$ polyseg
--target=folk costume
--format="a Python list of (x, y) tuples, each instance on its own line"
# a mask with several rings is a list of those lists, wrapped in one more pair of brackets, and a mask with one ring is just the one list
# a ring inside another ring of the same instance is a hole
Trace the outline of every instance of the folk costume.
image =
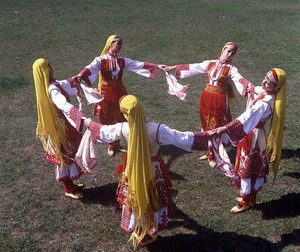
[[(279, 68), (274, 68), (265, 75), (276, 87), (276, 91), (272, 93), (268, 93), (261, 87), (255, 87), (254, 97), (248, 99), (247, 110), (236, 119), (226, 125), (228, 134), (232, 142), (237, 145), (237, 153), (235, 167), (235, 172), (239, 179), (235, 181), (235, 186), (240, 189), (240, 194), (242, 198), (241, 202), (230, 211), (236, 213), (244, 210), (256, 204), (256, 197), (258, 192), (266, 181), (266, 176), (269, 171), (269, 163), (271, 162), (273, 166), (273, 170), (274, 178), (276, 178), (281, 157), (281, 153), (283, 134), (285, 115), (285, 100), (286, 95), (285, 72)], [(266, 120), (272, 118), (268, 139), (264, 127)]]
[(40, 58), (33, 63), (33, 74), (35, 86), (37, 103), (38, 122), (36, 132), (45, 150), (45, 157), (48, 162), (55, 165), (56, 169), (56, 180), (64, 183), (64, 192), (66, 196), (77, 199), (82, 195), (77, 191), (84, 185), (74, 185), (73, 180), (78, 179), (82, 173), (74, 161), (75, 154), (78, 148), (82, 134), (80, 133), (82, 125), (82, 113), (71, 104), (69, 99), (69, 95), (76, 95), (78, 91), (72, 79), (60, 81), (54, 80), (52, 73), (52, 68), (48, 62), (44, 59)]
[[(230, 98), (234, 98), (234, 95), (232, 87), (232, 82), (240, 94), (245, 97), (247, 93), (247, 87), (250, 82), (241, 75), (238, 71), (238, 69), (229, 62), (223, 62), (219, 59), (215, 60), (206, 60), (200, 63), (176, 65), (175, 76), (177, 79), (186, 78), (201, 74), (206, 74), (206, 88), (200, 95), (198, 104), (201, 126), (204, 131), (214, 129), (218, 127), (223, 126), (231, 121), (231, 115), (229, 102)], [(236, 52), (238, 48), (236, 43), (232, 42), (228, 42), (223, 46), (222, 53), (227, 47), (231, 48)], [(211, 143), (210, 145), (211, 152), (207, 155), (209, 159), (213, 159)]]
[[(117, 35), (111, 35), (108, 39), (105, 46), (102, 51), (100, 56), (95, 58), (92, 62), (83, 69), (79, 74), (88, 85), (90, 85), (95, 82), (99, 75), (99, 79), (98, 88), (100, 93), (104, 95), (104, 100), (95, 106), (94, 114), (98, 116), (100, 124), (109, 125), (125, 121), (123, 114), (119, 111), (119, 100), (122, 96), (127, 94), (126, 88), (123, 84), (122, 77), (124, 71), (130, 71), (143, 76), (147, 78), (154, 79), (158, 68), (156, 64), (146, 62), (142, 62), (119, 56), (116, 54), (109, 53), (109, 49), (114, 42), (118, 42), (122, 43), (122, 38)], [(109, 144), (109, 149), (120, 149), (119, 141)]]
[(169, 193), (169, 189), (172, 185), (167, 175), (168, 170), (159, 154), (159, 147), (163, 144), (171, 144), (188, 151), (207, 150), (208, 134), (205, 132), (181, 132), (170, 128), (163, 124), (151, 122), (145, 122), (144, 111), (143, 106), (135, 96), (127, 95), (121, 101), (120, 108), (128, 122), (118, 123), (114, 125), (103, 125), (91, 122), (89, 128), (92, 133), (92, 138), (102, 142), (111, 142), (124, 137), (128, 140), (128, 153), (126, 163), (119, 171), (121, 178), (117, 192), (117, 197), (118, 203), (122, 211), (121, 228), (127, 232), (133, 232), (131, 237), (134, 247), (139, 247), (154, 241), (156, 239), (158, 231), (167, 227), (171, 208), (171, 199)]

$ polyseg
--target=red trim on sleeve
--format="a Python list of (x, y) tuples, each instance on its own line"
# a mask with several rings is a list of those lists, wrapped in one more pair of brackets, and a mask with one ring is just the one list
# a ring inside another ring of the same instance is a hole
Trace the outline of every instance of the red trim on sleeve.
[(91, 131), (91, 137), (93, 141), (98, 140), (100, 140), (100, 129), (102, 125), (98, 123), (92, 121), (91, 123), (90, 121), (89, 128)]
[(77, 90), (77, 94), (80, 94), (80, 91), (79, 84), (76, 80), (72, 78), (68, 78), (67, 81), (71, 84), (69, 85), (73, 88), (76, 88)]
[(71, 84), (69, 85), (73, 88), (76, 88), (77, 86), (77, 81), (76, 83), (75, 79), (71, 78), (68, 78), (67, 81)]
[(150, 71), (150, 77), (148, 78), (153, 79), (154, 79), (156, 75), (158, 66), (157, 64), (145, 62), (144, 65), (144, 67), (143, 68), (149, 71)]
[(246, 79), (245, 78), (241, 78), (240, 80), (239, 78), (239, 82), (243, 85), (242, 97), (243, 95), (245, 97), (247, 94), (247, 87), (250, 82)]
[(92, 84), (91, 83), (88, 77), (91, 75), (91, 71), (89, 69), (85, 68), (81, 70), (79, 74), (80, 76), (81, 74), (82, 78), (86, 83), (90, 88)]
[(83, 115), (82, 112), (80, 112), (77, 108), (73, 107), (72, 107), (70, 111), (70, 118), (74, 121), (76, 128), (77, 131), (80, 132), (80, 128), (82, 127), (82, 121), (81, 119)]
[(210, 137), (209, 136), (207, 133), (208, 132), (194, 132), (194, 140), (192, 148), (192, 150), (198, 150), (196, 151), (203, 150), (207, 150), (208, 148), (208, 141)]
[(243, 124), (238, 120), (236, 119), (230, 122), (230, 123), (226, 125), (228, 133), (228, 134), (230, 138), (234, 144), (238, 144), (247, 134), (245, 133), (243, 129)]
[(181, 71), (186, 70), (184, 71), (188, 71), (189, 69), (189, 64), (185, 64), (183, 65), (176, 65), (175, 73), (175, 77), (176, 79), (180, 79), (181, 77)]

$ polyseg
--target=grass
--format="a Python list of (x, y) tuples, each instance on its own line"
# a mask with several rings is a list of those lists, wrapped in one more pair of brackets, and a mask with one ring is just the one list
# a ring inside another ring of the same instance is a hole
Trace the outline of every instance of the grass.
[[(41, 146), (35, 135), (36, 119), (35, 98), (31, 67), (34, 60), (40, 57), (46, 58), (53, 64), (57, 79), (63, 79), (74, 75), (100, 52), (108, 36), (115, 33), (123, 35), (124, 43), (121, 55), (144, 61), (171, 64), (191, 63), (218, 57), (222, 46), (228, 41), (239, 42), (239, 50), (234, 60), (241, 73), (258, 86), (266, 72), (273, 67), (286, 69), (288, 80), (288, 98), (286, 128), (283, 150), (282, 168), (276, 181), (272, 184), (272, 175), (258, 197), (263, 202), (255, 208), (240, 215), (233, 216), (228, 211), (235, 203), (235, 193), (223, 176), (206, 164), (198, 161), (198, 154), (184, 152), (170, 146), (161, 147), (163, 157), (170, 167), (170, 175), (174, 183), (173, 198), (176, 205), (175, 216), (171, 220), (169, 229), (161, 232), (157, 242), (140, 251), (300, 251), (300, 212), (299, 129), (298, 66), (300, 60), (299, 37), (300, 4), (297, 0), (278, 1), (212, 0), (121, 1), (91, 0), (85, 1), (67, 0), (37, 1), (3, 0), (1, 4), (0, 16), (1, 50), (0, 87), (1, 111), (0, 130), (0, 191), (0, 251), (130, 251), (131, 247), (125, 243), (129, 237), (119, 227), (120, 213), (116, 206), (115, 191), (118, 181), (113, 169), (120, 161), (118, 156), (108, 159), (104, 145), (98, 145), (99, 162), (95, 169), (97, 180), (85, 176), (80, 180), (86, 184), (86, 200), (77, 201), (65, 198), (62, 194), (62, 186), (54, 181), (54, 171), (52, 166), (45, 163)], [(164, 123), (174, 128), (193, 131), (199, 129), (197, 102), (204, 85), (205, 77), (196, 77), (180, 81), (191, 84), (187, 102), (182, 102), (168, 95), (164, 75), (160, 71), (156, 80), (152, 81), (130, 73), (125, 73), (124, 82), (129, 92), (138, 96), (144, 102), (148, 119)], [(244, 110), (245, 101), (240, 98), (232, 108), (234, 117)], [(92, 107), (85, 112), (91, 114)]]

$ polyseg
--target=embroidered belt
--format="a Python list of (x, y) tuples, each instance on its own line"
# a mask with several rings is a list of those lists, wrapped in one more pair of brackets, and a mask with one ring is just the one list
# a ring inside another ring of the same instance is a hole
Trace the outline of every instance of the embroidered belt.
[(207, 84), (205, 90), (211, 93), (222, 94), (226, 93), (226, 89), (225, 87), (215, 86)]

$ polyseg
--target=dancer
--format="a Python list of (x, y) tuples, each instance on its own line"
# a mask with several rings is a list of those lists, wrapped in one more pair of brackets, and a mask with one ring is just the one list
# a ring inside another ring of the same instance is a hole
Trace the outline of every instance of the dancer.
[[(238, 178), (235, 182), (235, 186), (240, 189), (240, 203), (231, 209), (231, 213), (238, 213), (246, 210), (251, 206), (256, 205), (256, 197), (258, 192), (266, 181), (266, 176), (269, 170), (269, 161), (273, 166), (274, 180), (276, 177), (280, 162), (285, 116), (286, 84), (286, 77), (285, 72), (281, 69), (273, 68), (266, 74), (261, 87), (255, 87), (254, 93), (254, 97), (249, 99), (246, 111), (236, 119), (225, 126), (215, 129), (216, 134), (227, 133), (232, 142), (237, 145), (237, 152), (235, 168), (235, 172)], [(267, 139), (264, 127), (266, 121), (272, 117), (268, 138)]]
[[(231, 83), (233, 82), (236, 88), (241, 95), (245, 97), (247, 94), (247, 90), (253, 85), (239, 73), (237, 68), (231, 64), (232, 61), (237, 51), (238, 47), (237, 43), (229, 42), (224, 45), (218, 60), (206, 60), (200, 63), (189, 64), (170, 66), (162, 66), (162, 70), (169, 71), (175, 69), (175, 76), (177, 79), (190, 77), (201, 74), (207, 74), (206, 83), (206, 87), (199, 99), (199, 104), (198, 104), (200, 119), (202, 130), (207, 131), (218, 127), (223, 126), (231, 121), (231, 116), (229, 102), (230, 98), (234, 99), (234, 95)], [(213, 167), (217, 164), (213, 154), (212, 145), (210, 142), (210, 150), (207, 155), (201, 156), (199, 160), (208, 159), (210, 165)]]
[[(82, 78), (90, 87), (96, 80), (99, 74), (99, 79), (98, 88), (100, 93), (104, 95), (105, 99), (95, 106), (94, 114), (98, 116), (101, 124), (109, 125), (125, 121), (124, 117), (119, 109), (119, 100), (122, 96), (128, 94), (122, 80), (123, 71), (130, 71), (148, 78), (153, 79), (156, 75), (157, 69), (161, 65), (146, 62), (142, 62), (119, 56), (118, 55), (122, 48), (123, 42), (121, 36), (117, 35), (111, 35), (108, 39), (105, 46), (102, 51), (100, 56), (96, 57), (92, 62), (83, 69), (80, 72), (75, 78), (79, 82)], [(121, 149), (119, 140), (108, 145), (108, 155), (113, 156), (117, 150)]]
[(113, 125), (102, 125), (91, 121), (91, 119), (86, 119), (85, 124), (89, 127), (93, 139), (103, 143), (112, 142), (124, 136), (128, 141), (128, 152), (126, 164), (121, 172), (121, 179), (118, 186), (117, 195), (118, 204), (122, 210), (122, 214), (121, 227), (127, 232), (132, 232), (131, 239), (135, 248), (143, 246), (154, 241), (159, 230), (167, 227), (169, 217), (171, 208), (171, 199), (169, 193), (169, 181), (166, 168), (159, 154), (159, 147), (163, 144), (171, 144), (188, 151), (192, 151), (207, 150), (207, 145), (209, 137), (208, 132), (181, 132), (170, 128), (163, 124), (151, 122), (145, 122), (144, 110), (141, 102), (134, 95), (127, 95), (120, 100), (120, 109), (128, 122), (120, 123)]
[(45, 155), (47, 161), (52, 164), (55, 164), (56, 170), (56, 180), (63, 183), (64, 187), (64, 195), (71, 198), (76, 199), (82, 198), (80, 191), (84, 184), (74, 184), (73, 180), (78, 179), (82, 173), (74, 161), (75, 154), (79, 145), (82, 135), (80, 132), (83, 125), (83, 114), (71, 104), (69, 100), (69, 95), (76, 95), (78, 91), (73, 80), (71, 79), (59, 81), (54, 78), (53, 74), (53, 70), (50, 64), (47, 60), (40, 58), (35, 61), (33, 65), (33, 73), (36, 95), (38, 120), (36, 132), (46, 152)]

